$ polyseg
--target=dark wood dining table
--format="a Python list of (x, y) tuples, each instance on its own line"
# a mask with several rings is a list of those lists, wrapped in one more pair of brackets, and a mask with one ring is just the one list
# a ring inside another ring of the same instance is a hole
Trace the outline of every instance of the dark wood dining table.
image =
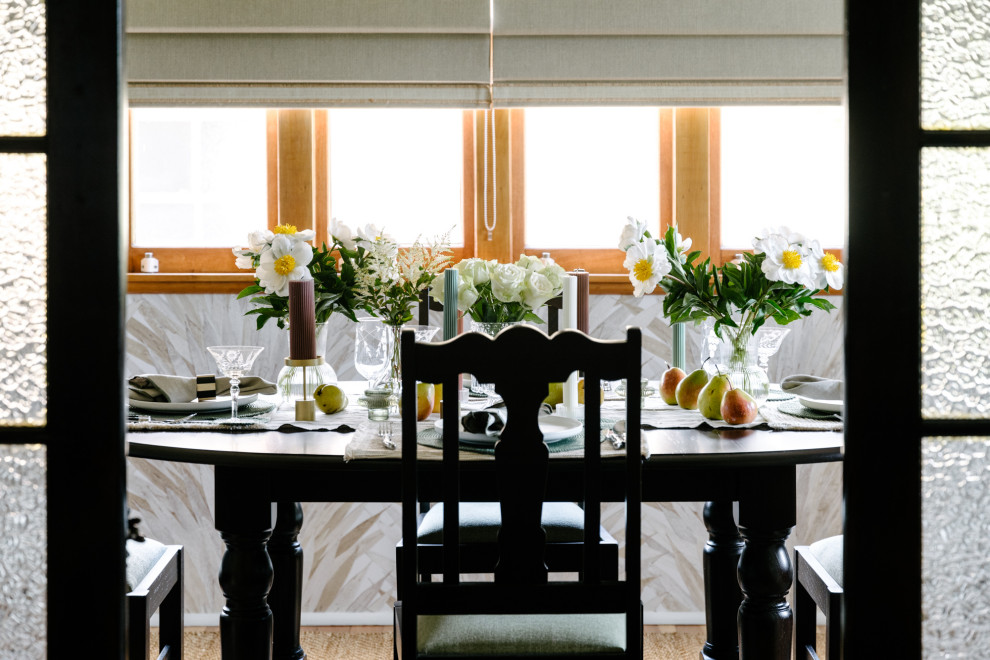
[[(226, 546), (218, 577), (226, 603), (219, 616), (222, 650), (224, 660), (255, 660), (305, 658), (299, 640), (302, 552), (297, 539), (302, 523), (301, 502), (400, 502), (400, 457), (344, 460), (349, 435), (331, 432), (277, 432), (231, 433), (177, 430), (165, 432), (128, 432), (128, 456), (147, 459), (215, 465), (215, 525)], [(700, 653), (702, 660), (787, 660), (791, 655), (792, 613), (786, 598), (794, 576), (785, 543), (796, 522), (796, 465), (842, 460), (842, 433), (826, 431), (772, 431), (767, 428), (702, 428), (646, 430), (649, 457), (643, 462), (643, 500), (657, 502), (704, 502), (708, 539), (704, 554), (707, 641)], [(580, 458), (554, 458), (550, 463), (548, 498), (575, 500), (574, 486), (580, 479)], [(463, 481), (465, 498), (493, 499), (492, 461), (476, 460), (463, 464), (472, 475)], [(621, 461), (605, 461), (604, 501), (621, 479)]]

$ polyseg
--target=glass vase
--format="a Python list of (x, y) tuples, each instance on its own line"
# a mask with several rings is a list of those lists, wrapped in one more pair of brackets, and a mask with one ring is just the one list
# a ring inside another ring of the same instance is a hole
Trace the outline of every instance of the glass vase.
[[(284, 404), (303, 398), (312, 398), (316, 388), (324, 384), (334, 384), (338, 383), (336, 372), (325, 360), (329, 323), (316, 323), (316, 344), (318, 353), (322, 353), (324, 359), (318, 367), (305, 367), (305, 394), (303, 387), (303, 367), (283, 366), (279, 373), (276, 381), (280, 402)], [(288, 332), (286, 332), (286, 341), (288, 347)], [(286, 356), (290, 354), (287, 347)]]
[(401, 332), (406, 329), (414, 329), (416, 342), (429, 342), (442, 329), (438, 326), (406, 324), (404, 325), (387, 325), (392, 334), (390, 366), (386, 376), (378, 386), (390, 389), (396, 397), (401, 394)]
[(718, 338), (711, 329), (708, 338), (708, 345), (714, 349), (711, 355), (715, 359), (707, 362), (705, 368), (711, 376), (717, 373), (727, 374), (732, 385), (747, 392), (761, 405), (768, 399), (770, 387), (769, 378), (765, 369), (760, 366), (758, 361), (759, 351), (759, 330), (756, 335), (747, 329), (740, 329), (723, 326), (721, 330), (722, 338)]

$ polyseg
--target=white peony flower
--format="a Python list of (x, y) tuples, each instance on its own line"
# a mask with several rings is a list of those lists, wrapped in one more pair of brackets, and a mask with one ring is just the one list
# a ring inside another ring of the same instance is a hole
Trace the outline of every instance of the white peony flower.
[(352, 230), (344, 223), (332, 217), (330, 224), (330, 235), (345, 248), (353, 251), (356, 247), (356, 242)]
[(527, 271), (514, 264), (497, 264), (491, 272), (491, 279), (492, 293), (497, 300), (504, 302), (522, 302), (521, 294)]
[(782, 237), (787, 243), (794, 244), (803, 245), (807, 242), (805, 238), (801, 233), (791, 231), (786, 225), (774, 228), (763, 228), (758, 236), (754, 238), (752, 244), (754, 248), (754, 254), (760, 254), (766, 251), (765, 246), (766, 242), (774, 237)]
[(627, 250), (632, 246), (642, 241), (647, 230), (646, 223), (629, 216), (621, 234), (618, 247), (623, 250)]
[(563, 277), (566, 272), (563, 267), (557, 264), (552, 264), (545, 267), (541, 272), (550, 282), (556, 292), (554, 295), (561, 292), (563, 288)]
[(276, 236), (280, 235), (288, 237), (298, 242), (308, 242), (315, 239), (315, 231), (311, 229), (308, 229), (300, 231), (293, 225), (280, 224), (275, 227), (274, 233)]
[(254, 269), (254, 253), (251, 251), (238, 248), (234, 248), (232, 251), (236, 258), (235, 261), (235, 267), (242, 269)]
[(626, 253), (624, 266), (630, 273), (630, 280), (634, 287), (634, 296), (640, 297), (653, 291), (659, 282), (671, 269), (671, 265), (654, 241), (645, 241), (630, 246)]
[(537, 272), (530, 272), (526, 275), (525, 284), (521, 292), (522, 303), (532, 309), (536, 309), (544, 305), (548, 300), (556, 295), (553, 284), (545, 275)]
[(681, 234), (677, 231), (675, 225), (675, 249), (680, 258), (681, 264), (686, 263), (687, 255), (690, 250), (692, 243), (692, 239), (689, 237), (684, 239)]
[(358, 239), (369, 242), (382, 241), (392, 243), (396, 243), (395, 239), (390, 235), (384, 232), (384, 228), (380, 229), (374, 224), (369, 223), (364, 226), (357, 229)]
[(815, 286), (810, 288), (824, 289), (827, 285), (831, 289), (841, 289), (844, 281), (844, 266), (834, 255), (825, 252), (817, 239), (810, 242), (810, 259), (814, 276)]
[(261, 253), (260, 264), (256, 272), (256, 277), (267, 294), (275, 293), (281, 296), (288, 296), (288, 281), (311, 279), (308, 266), (312, 258), (312, 247), (304, 241), (296, 240), (291, 236), (279, 234), (275, 236), (269, 249)]
[(779, 281), (789, 284), (799, 284), (807, 288), (815, 288), (810, 250), (799, 244), (787, 241), (783, 234), (774, 234), (762, 240), (762, 247), (766, 255), (762, 269), (767, 278), (772, 281)]
[(259, 230), (249, 233), (248, 238), (248, 242), (249, 250), (255, 254), (259, 254), (270, 247), (275, 234), (271, 230)]

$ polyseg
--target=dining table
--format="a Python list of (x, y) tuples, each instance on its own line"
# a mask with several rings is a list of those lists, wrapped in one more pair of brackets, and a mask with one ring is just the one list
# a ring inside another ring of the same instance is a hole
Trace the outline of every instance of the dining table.
[[(223, 423), (161, 416), (133, 417), (128, 425), (127, 453), (134, 458), (214, 465), (215, 503), (214, 525), (226, 545), (217, 579), (226, 603), (219, 614), (222, 657), (226, 660), (305, 659), (300, 637), (303, 550), (297, 540), (303, 524), (301, 502), (401, 502), (400, 437), (383, 443), (379, 423), (370, 421), (361, 400), (362, 383), (340, 383), (350, 402), (345, 410), (332, 414), (317, 413), (315, 421), (296, 420), (292, 403), (265, 396), (253, 406), (268, 400), (270, 409), (251, 422), (232, 427)], [(699, 651), (702, 660), (785, 660), (791, 657), (792, 614), (787, 597), (794, 576), (785, 543), (796, 522), (797, 465), (843, 460), (842, 416), (788, 414), (795, 404), (777, 390), (752, 424), (732, 426), (665, 403), (656, 395), (642, 398), (643, 450), (642, 495), (643, 502), (704, 502), (704, 521), (708, 537), (702, 556), (705, 580), (706, 643)], [(496, 499), (492, 452), (463, 446), (462, 497), (481, 501)], [(581, 477), (581, 451), (551, 451), (546, 498), (563, 501), (576, 501)], [(603, 449), (603, 500), (621, 501), (622, 460), (606, 460), (623, 454), (623, 447)], [(441, 451), (429, 444), (438, 414), (420, 422), (419, 457), (436, 459)], [(602, 409), (603, 425), (624, 414), (624, 401), (610, 392)], [(481, 409), (493, 401), (473, 401), (467, 388), (458, 394), (463, 407)], [(436, 501), (440, 495), (425, 489), (424, 501)]]

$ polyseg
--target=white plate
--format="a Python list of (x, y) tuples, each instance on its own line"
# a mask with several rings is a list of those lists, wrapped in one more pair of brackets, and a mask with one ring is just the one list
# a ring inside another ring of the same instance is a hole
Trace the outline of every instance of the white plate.
[[(539, 426), (544, 438), (544, 442), (548, 444), (572, 437), (581, 431), (582, 425), (579, 420), (556, 415), (547, 415), (539, 417)], [(474, 446), (494, 446), (499, 436), (489, 436), (485, 434), (467, 433), (462, 431), (459, 438), (461, 443)], [(437, 419), (434, 426), (443, 433), (443, 419)]]
[[(183, 402), (165, 402), (128, 400), (129, 405), (136, 409), (169, 413), (181, 413), (204, 412), (230, 409), (231, 401), (229, 396), (218, 397), (214, 400)], [(253, 402), (258, 398), (258, 393), (238, 397), (238, 409)]]
[(843, 400), (822, 400), (809, 398), (798, 395), (796, 399), (804, 406), (815, 411), (843, 413)]

